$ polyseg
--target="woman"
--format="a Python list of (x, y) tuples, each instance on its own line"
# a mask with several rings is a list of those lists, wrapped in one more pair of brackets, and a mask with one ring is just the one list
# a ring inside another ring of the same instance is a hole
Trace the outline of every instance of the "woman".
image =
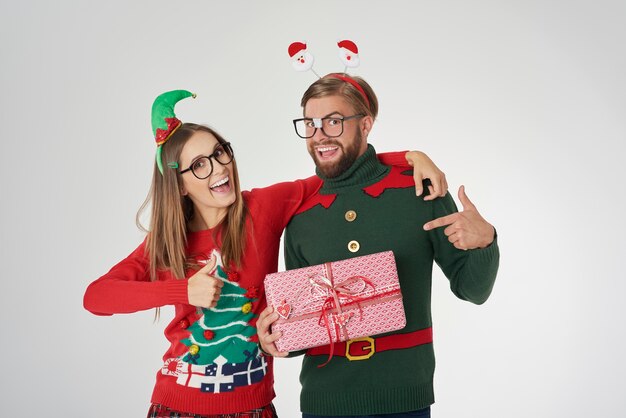
[[(153, 128), (158, 147), (150, 193), (140, 212), (151, 202), (151, 222), (145, 241), (133, 252), (87, 288), (84, 298), (84, 308), (97, 315), (135, 312), (174, 304), (175, 316), (164, 331), (170, 345), (163, 358), (165, 364), (158, 372), (148, 417), (275, 417), (276, 413), (271, 403), (274, 396), (272, 358), (259, 354), (255, 326), (258, 315), (265, 306), (263, 283), (265, 275), (277, 270), (279, 245), (282, 231), (303, 200), (317, 191), (321, 184), (317, 176), (241, 193), (237, 169), (231, 144), (209, 127), (188, 123), (182, 124), (174, 115), (174, 105), (183, 98), (191, 96), (187, 91), (178, 90), (160, 95), (153, 106)], [(437, 186), (445, 190), (445, 177), (422, 153), (409, 153), (416, 164), (438, 181)], [(386, 164), (407, 165), (403, 153), (392, 153), (381, 157)]]

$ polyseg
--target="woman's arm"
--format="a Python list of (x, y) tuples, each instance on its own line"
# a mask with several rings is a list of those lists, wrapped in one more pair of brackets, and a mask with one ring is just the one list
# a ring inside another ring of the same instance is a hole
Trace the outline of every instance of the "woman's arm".
[(164, 280), (150, 281), (149, 262), (145, 249), (145, 240), (133, 253), (113, 267), (110, 271), (90, 284), (85, 292), (83, 302), (85, 309), (97, 315), (109, 315), (123, 313), (130, 313), (178, 303), (187, 303), (188, 297), (188, 280), (178, 280), (170, 277)]
[(395, 152), (376, 154), (380, 162), (387, 165), (413, 167), (416, 190), (416, 195), (421, 196), (423, 192), (423, 184), (424, 180), (429, 180), (430, 184), (426, 183), (428, 188), (429, 193), (424, 198), (424, 200), (432, 200), (438, 197), (442, 197), (446, 195), (448, 188), (447, 181), (445, 175), (424, 152), (417, 151), (410, 151), (406, 152)]

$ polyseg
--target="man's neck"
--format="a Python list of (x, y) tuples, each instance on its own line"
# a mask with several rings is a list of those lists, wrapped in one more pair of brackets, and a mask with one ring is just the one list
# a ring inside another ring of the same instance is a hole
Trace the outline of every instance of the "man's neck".
[(357, 186), (361, 186), (365, 187), (376, 182), (389, 172), (389, 168), (381, 164), (376, 157), (376, 152), (373, 146), (369, 144), (365, 153), (358, 158), (348, 169), (338, 176), (331, 178), (324, 177), (319, 170), (316, 170), (317, 175), (325, 182), (320, 192), (323, 194), (333, 194), (344, 188)]

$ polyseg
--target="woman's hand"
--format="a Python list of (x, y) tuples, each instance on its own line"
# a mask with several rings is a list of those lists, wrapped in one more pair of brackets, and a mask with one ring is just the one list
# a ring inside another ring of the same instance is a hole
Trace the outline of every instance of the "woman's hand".
[(424, 152), (416, 151), (410, 151), (405, 154), (406, 161), (414, 168), (414, 176), (416, 188), (416, 195), (421, 196), (423, 192), (422, 183), (424, 179), (429, 179), (431, 183), (428, 187), (430, 194), (423, 199), (426, 200), (433, 200), (438, 197), (443, 197), (447, 193), (448, 187), (447, 181), (445, 175)]
[(216, 262), (215, 256), (212, 256), (205, 266), (200, 269), (192, 276), (188, 280), (188, 300), (190, 305), (205, 308), (215, 307), (219, 299), (224, 282), (210, 274), (214, 269)]

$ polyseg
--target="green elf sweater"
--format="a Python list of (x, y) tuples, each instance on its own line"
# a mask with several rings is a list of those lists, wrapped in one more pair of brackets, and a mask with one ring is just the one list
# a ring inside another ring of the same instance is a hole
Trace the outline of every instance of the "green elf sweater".
[[(485, 302), (492, 290), (499, 264), (499, 252), (496, 240), (487, 248), (467, 251), (458, 250), (448, 241), (441, 227), (431, 231), (423, 231), (423, 223), (458, 211), (450, 194), (431, 202), (415, 195), (412, 171), (403, 172), (402, 168), (385, 166), (377, 161), (374, 148), (370, 145), (367, 150), (347, 172), (336, 178), (326, 180), (318, 193), (305, 201), (287, 227), (285, 242), (286, 268), (293, 269), (390, 250), (395, 254), (407, 323), (406, 327), (395, 333), (406, 333), (431, 327), (431, 287), (433, 259), (449, 279), (452, 292), (461, 299), (478, 304)], [(327, 360), (327, 355), (308, 355), (304, 356), (300, 379), (302, 385), (301, 412), (318, 415), (363, 415), (396, 413), (422, 409), (434, 403), (433, 382), (435, 360), (432, 342), (409, 348), (381, 351), (364, 360), (352, 360), (336, 355), (325, 367), (317, 368)]]

